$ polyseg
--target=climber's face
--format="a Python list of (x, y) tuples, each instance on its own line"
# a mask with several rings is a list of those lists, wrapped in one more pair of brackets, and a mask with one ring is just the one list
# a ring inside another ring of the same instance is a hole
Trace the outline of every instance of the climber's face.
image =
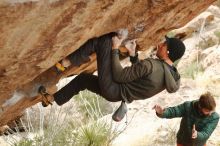
[(156, 55), (158, 58), (163, 60), (164, 59), (168, 57), (168, 51), (166, 42), (162, 42), (164, 43), (160, 43), (157, 47), (157, 51)]
[(210, 116), (214, 111), (208, 110), (210, 109), (202, 108), (199, 106), (199, 111), (200, 115), (202, 115), (204, 117)]
[(201, 116), (206, 117), (211, 115), (214, 111), (204, 108), (202, 108), (199, 104), (198, 108), (199, 106), (198, 111), (199, 112)]
[(203, 115), (208, 116), (209, 116), (214, 112), (209, 110), (210, 109), (202, 108), (201, 111), (203, 114)]

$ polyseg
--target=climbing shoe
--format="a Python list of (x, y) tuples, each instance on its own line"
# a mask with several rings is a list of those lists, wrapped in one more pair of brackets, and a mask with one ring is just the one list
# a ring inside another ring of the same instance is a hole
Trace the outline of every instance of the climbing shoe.
[(61, 72), (65, 71), (66, 68), (60, 63), (58, 63), (60, 62), (56, 63), (56, 65), (55, 65), (58, 72)]
[(44, 86), (40, 86), (38, 89), (38, 93), (42, 96), (42, 105), (43, 107), (47, 107), (49, 104), (52, 105), (51, 101), (48, 99), (51, 95), (46, 92), (46, 88)]
[(123, 119), (127, 112), (127, 107), (125, 102), (123, 101), (122, 101), (120, 106), (119, 107), (114, 113), (112, 116), (112, 119), (117, 122), (121, 121)]

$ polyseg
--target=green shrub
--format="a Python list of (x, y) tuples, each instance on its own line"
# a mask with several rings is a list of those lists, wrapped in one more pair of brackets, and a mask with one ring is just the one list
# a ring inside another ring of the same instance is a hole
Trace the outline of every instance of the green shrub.
[(33, 142), (35, 142), (33, 140), (25, 139), (21, 141), (18, 143), (14, 145), (16, 146), (33, 146)]
[(78, 95), (74, 96), (74, 98), (78, 104), (79, 106), (79, 108), (78, 108), (81, 113), (84, 113), (85, 117), (85, 119), (89, 119), (92, 118), (97, 119), (107, 114), (111, 113), (113, 109), (110, 104), (110, 103), (100, 96), (87, 90), (84, 91), (79, 93)]
[(116, 134), (116, 132), (112, 132), (112, 128), (111, 125), (107, 124), (106, 122), (100, 121), (99, 122), (95, 122), (81, 127), (79, 130), (78, 136), (76, 137), (77, 139), (77, 144), (75, 145), (82, 146), (80, 145), (91, 146), (108, 146), (110, 144), (114, 134)]
[(196, 62), (195, 60), (194, 62), (193, 62), (187, 66), (183, 72), (184, 73), (181, 73), (182, 76), (186, 78), (190, 78), (195, 79), (199, 72), (200, 73), (204, 72), (204, 69), (203, 69), (201, 64)]
[(201, 40), (203, 41), (199, 41), (199, 42), (196, 46), (197, 48), (198, 46), (198, 48), (203, 50), (211, 47), (215, 45), (216, 45), (216, 43), (213, 39), (212, 37), (208, 37), (208, 38)]
[[(40, 136), (36, 136), (33, 140), (27, 139), (26, 138), (19, 142), (13, 145), (18, 146), (50, 146), (48, 145), (57, 146), (83, 146), (81, 145), (90, 146), (106, 146), (110, 145), (110, 144), (115, 137), (116, 134), (118, 134), (116, 131), (112, 130), (112, 125), (104, 121), (96, 121), (90, 123), (86, 125), (78, 125), (77, 127), (73, 126), (69, 123), (68, 122), (64, 129), (55, 128), (54, 126), (54, 130), (49, 129), (48, 129), (44, 131), (44, 135)], [(57, 131), (53, 131), (55, 130), (59, 130)]]
[[(82, 146), (80, 145), (102, 146), (109, 145), (114, 138), (119, 134), (116, 129), (112, 129), (112, 122), (102, 121), (98, 121), (102, 116), (108, 114), (111, 109), (109, 103), (102, 98), (88, 91), (83, 91), (78, 96), (74, 97), (78, 105), (76, 108), (78, 109), (78, 106), (81, 112), (79, 119), (73, 112), (73, 115), (70, 115), (71, 110), (64, 108), (60, 107), (52, 106), (49, 114), (44, 117), (42, 113), (40, 114), (35, 112), (44, 112), (43, 110), (37, 110), (36, 109), (34, 113), (29, 111), (29, 116), (26, 116), (27, 119), (22, 122), (28, 134), (30, 132), (37, 134), (32, 139), (28, 138), (24, 138), (20, 141), (13, 142), (15, 146), (70, 146), (77, 145)], [(66, 119), (66, 115), (71, 116), (70, 119)], [(82, 117), (85, 115), (85, 118), (80, 118)], [(39, 116), (41, 117), (36, 117), (36, 115)], [(38, 125), (36, 126), (32, 124)]]
[(220, 40), (220, 30), (216, 31), (214, 33)]
[[(214, 33), (218, 39), (218, 46), (220, 43), (220, 30), (216, 31)], [(219, 3), (220, 3), (220, 2), (219, 1)]]

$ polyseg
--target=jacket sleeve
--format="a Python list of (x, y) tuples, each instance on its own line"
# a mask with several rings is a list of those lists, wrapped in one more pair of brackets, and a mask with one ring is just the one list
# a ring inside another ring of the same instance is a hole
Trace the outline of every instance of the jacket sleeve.
[(151, 62), (146, 60), (137, 62), (138, 63), (133, 64), (129, 67), (127, 67), (123, 68), (120, 63), (119, 56), (119, 51), (117, 50), (112, 50), (112, 69), (113, 77), (114, 81), (121, 83), (131, 82), (132, 81), (147, 75), (151, 73), (152, 71), (152, 66)]
[(179, 89), (180, 85), (180, 76), (178, 72), (174, 66), (172, 70), (167, 64), (163, 63), (164, 71), (165, 81), (166, 89), (169, 93), (173, 93), (177, 91)]
[(187, 103), (185, 101), (184, 103), (173, 107), (165, 108), (163, 113), (162, 115), (158, 115), (157, 113), (157, 115), (162, 118), (167, 118), (169, 119), (177, 117), (183, 117), (185, 115), (186, 111), (186, 110), (185, 108)]
[(199, 141), (197, 142), (202, 141), (206, 141), (210, 136), (216, 127), (218, 123), (219, 119), (219, 116), (217, 117), (211, 121), (209, 122), (211, 123), (206, 124), (206, 126), (201, 130), (203, 131), (196, 131), (198, 132), (197, 135), (196, 141)]

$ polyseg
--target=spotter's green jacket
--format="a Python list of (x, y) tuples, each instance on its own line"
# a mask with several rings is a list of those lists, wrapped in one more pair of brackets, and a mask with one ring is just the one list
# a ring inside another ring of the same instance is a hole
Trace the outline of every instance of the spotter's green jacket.
[[(204, 146), (206, 142), (216, 127), (218, 123), (219, 119), (219, 117), (218, 113), (214, 112), (209, 116), (202, 116), (198, 111), (198, 100), (193, 100), (195, 101), (190, 101), (184, 102), (184, 103), (174, 107), (170, 107), (165, 109), (163, 114), (161, 115), (157, 115), (162, 118), (167, 118), (169, 119), (178, 117), (182, 117), (179, 130), (177, 134), (177, 143), (182, 144), (185, 146)], [(194, 140), (192, 140), (192, 130), (193, 124), (195, 124), (197, 132), (198, 132), (197, 138)]]

